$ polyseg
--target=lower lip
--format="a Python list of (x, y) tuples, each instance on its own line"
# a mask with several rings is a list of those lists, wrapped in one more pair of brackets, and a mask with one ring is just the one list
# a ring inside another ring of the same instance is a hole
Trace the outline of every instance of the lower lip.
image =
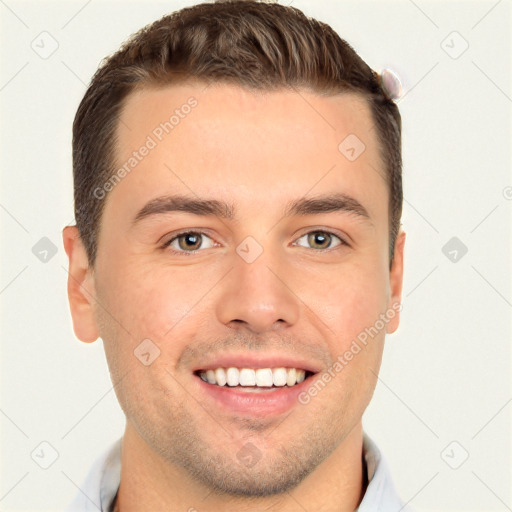
[(258, 417), (262, 417), (277, 416), (290, 410), (294, 406), (299, 404), (298, 395), (310, 386), (312, 380), (311, 376), (302, 382), (291, 387), (285, 386), (277, 388), (262, 388), (273, 390), (258, 392), (242, 391), (240, 387), (221, 386), (210, 384), (195, 376), (198, 382), (200, 391), (216, 401), (225, 410), (231, 413), (236, 413)]

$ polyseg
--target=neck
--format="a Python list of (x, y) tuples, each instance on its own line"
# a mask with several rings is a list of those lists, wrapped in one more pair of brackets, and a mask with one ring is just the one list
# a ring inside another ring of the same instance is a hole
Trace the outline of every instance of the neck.
[(360, 423), (355, 427), (331, 455), (326, 459), (294, 489), (284, 495), (278, 495), (262, 498), (243, 498), (215, 494), (211, 489), (192, 479), (184, 469), (164, 460), (148, 446), (128, 421), (122, 442), (121, 461), (121, 482), (115, 504), (114, 512), (176, 512), (180, 511), (199, 512), (254, 512), (264, 510), (275, 512), (296, 512), (297, 508), (322, 512), (353, 512), (359, 506), (368, 485), (365, 462), (362, 456), (362, 427)]

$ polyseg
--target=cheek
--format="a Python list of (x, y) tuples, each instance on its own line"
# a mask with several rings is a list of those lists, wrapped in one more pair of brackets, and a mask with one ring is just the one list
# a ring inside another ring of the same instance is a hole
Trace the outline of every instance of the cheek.
[(200, 278), (189, 267), (157, 268), (153, 265), (131, 265), (103, 273), (98, 293), (99, 302), (108, 313), (107, 321), (117, 332), (117, 338), (125, 344), (133, 345), (132, 350), (122, 349), (127, 353), (132, 353), (136, 346), (146, 339), (150, 339), (161, 349), (165, 348), (166, 354), (179, 356), (188, 340), (192, 340), (200, 322), (199, 314), (201, 310), (200, 303), (202, 298), (217, 280), (215, 273), (203, 273)]
[(385, 312), (387, 305), (388, 288), (385, 273), (376, 266), (369, 265), (364, 267), (340, 268), (339, 275), (331, 270), (323, 276), (317, 276), (315, 285), (309, 289), (305, 288), (304, 301), (307, 305), (315, 304), (311, 307), (330, 329), (326, 333), (327, 339), (334, 339), (332, 349), (345, 350), (345, 345), (358, 336), (361, 332), (375, 324), (381, 313)]

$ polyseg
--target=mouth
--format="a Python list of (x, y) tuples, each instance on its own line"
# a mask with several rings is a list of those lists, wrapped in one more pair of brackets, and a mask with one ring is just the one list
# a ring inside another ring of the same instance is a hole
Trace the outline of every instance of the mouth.
[(192, 372), (201, 397), (206, 403), (210, 402), (216, 411), (247, 417), (260, 418), (276, 417), (288, 412), (300, 404), (298, 395), (309, 387), (319, 372), (302, 366), (267, 366), (263, 363), (252, 366), (213, 366), (198, 368)]
[(196, 370), (194, 374), (208, 384), (221, 387), (234, 388), (247, 392), (261, 392), (275, 390), (286, 387), (291, 388), (296, 386), (312, 376), (314, 372), (300, 368), (288, 368), (284, 367), (266, 368), (255, 368), (220, 367), (213, 369), (204, 369)]

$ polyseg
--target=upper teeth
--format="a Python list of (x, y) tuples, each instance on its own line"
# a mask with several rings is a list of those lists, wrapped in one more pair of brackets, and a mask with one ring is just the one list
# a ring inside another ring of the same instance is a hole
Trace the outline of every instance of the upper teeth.
[(211, 384), (222, 386), (226, 385), (231, 386), (246, 386), (269, 387), (275, 386), (280, 387), (287, 385), (292, 386), (305, 380), (305, 370), (293, 368), (286, 368), (282, 367), (276, 368), (263, 368), (257, 369), (229, 367), (230, 368), (218, 368), (214, 370), (201, 371), (199, 375), (205, 381)]

